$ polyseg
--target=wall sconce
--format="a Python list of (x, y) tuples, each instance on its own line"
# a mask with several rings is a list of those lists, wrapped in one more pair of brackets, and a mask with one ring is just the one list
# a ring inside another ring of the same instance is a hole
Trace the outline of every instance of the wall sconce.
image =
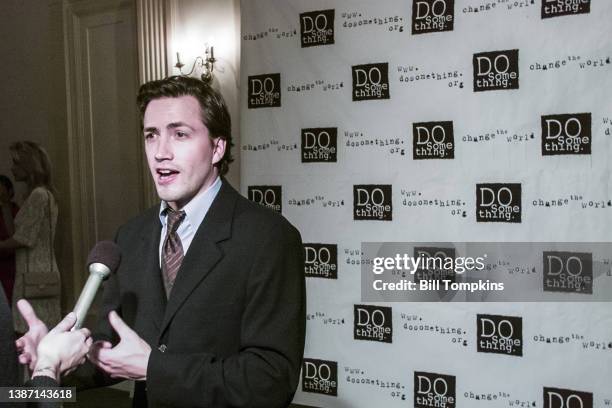
[(214, 56), (214, 47), (210, 46), (206, 46), (205, 53), (205, 57), (197, 56), (192, 66), (191, 70), (187, 73), (183, 73), (182, 68), (186, 65), (181, 62), (179, 52), (176, 53), (177, 59), (175, 66), (179, 71), (182, 76), (191, 76), (197, 66), (202, 69), (201, 80), (208, 84), (212, 81), (213, 76), (214, 64), (216, 60)]

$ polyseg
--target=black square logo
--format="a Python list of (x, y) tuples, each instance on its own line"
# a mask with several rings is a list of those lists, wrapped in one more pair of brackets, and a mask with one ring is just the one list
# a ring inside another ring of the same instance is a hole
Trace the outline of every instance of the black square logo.
[(308, 277), (332, 279), (337, 279), (338, 275), (337, 248), (337, 244), (306, 243), (304, 244), (305, 258), (305, 276)]
[(476, 218), (477, 222), (494, 222), (521, 223), (521, 183), (486, 183), (476, 185)]
[(591, 0), (542, 0), (541, 17), (543, 19), (561, 16), (590, 13)]
[(302, 391), (305, 392), (321, 394), (333, 396), (337, 396), (338, 381), (337, 362), (317, 359), (304, 358), (303, 361), (301, 376), (302, 382)]
[(486, 52), (474, 54), (473, 59), (474, 92), (497, 90), (519, 89), (519, 49), (500, 51)]
[(477, 314), (477, 352), (492, 353), (516, 356), (523, 356), (522, 317), (481, 314)]
[(392, 185), (354, 185), (353, 204), (354, 216), (354, 220), (367, 220), (388, 221), (392, 221)]
[(392, 325), (392, 308), (388, 307), (367, 305), (354, 305), (354, 340), (367, 340), (388, 343), (392, 343), (393, 332)]
[(308, 12), (300, 14), (301, 48), (323, 45), (334, 44), (334, 27), (335, 9), (330, 9), (328, 10), (324, 10)]
[(454, 159), (454, 145), (453, 121), (442, 121), (440, 122), (429, 122), (413, 123), (413, 157), (415, 160), (422, 159)]
[(572, 293), (593, 294), (593, 266), (592, 253), (557, 251), (543, 251), (543, 290), (546, 292), (559, 292)]
[(352, 66), (353, 96), (353, 101), (373, 100), (390, 98), (389, 90), (388, 69), (388, 63), (377, 63), (373, 64), (368, 64)]
[(439, 282), (446, 280), (456, 283), (455, 264), (456, 253), (455, 248), (429, 247), (414, 247), (414, 257), (417, 261), (421, 259), (419, 266), (414, 275), (414, 282), (427, 281), (434, 281)]
[(248, 186), (248, 198), (253, 201), (280, 213), (282, 213), (282, 186)]
[(414, 408), (436, 408), (440, 407), (449, 408), (456, 408), (456, 377), (448, 375), (433, 373), (414, 371)]
[(433, 32), (448, 31), (452, 31), (454, 23), (454, 0), (413, 0), (412, 15), (412, 34), (421, 34)]
[(337, 162), (337, 127), (332, 128), (311, 128), (301, 129), (301, 157), (303, 163), (326, 162)]
[(542, 116), (541, 121), (542, 135), (541, 139), (542, 143), (542, 155), (546, 156), (559, 155), (570, 155), (591, 154), (591, 113), (576, 113), (574, 114), (559, 114)]
[(548, 387), (543, 387), (543, 394), (544, 408), (593, 408), (593, 394), (589, 392), (576, 391), (567, 389)]
[(248, 77), (248, 108), (250, 109), (272, 107), (281, 107), (281, 90), (280, 73), (275, 73), (273, 74), (267, 74), (251, 76)]

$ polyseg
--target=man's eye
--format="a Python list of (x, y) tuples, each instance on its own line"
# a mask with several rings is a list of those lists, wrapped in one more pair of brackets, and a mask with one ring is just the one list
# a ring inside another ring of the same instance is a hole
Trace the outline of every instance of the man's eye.
[(145, 140), (152, 139), (154, 135), (151, 133), (146, 133), (144, 136)]
[(177, 131), (176, 133), (177, 137), (181, 138), (189, 136), (188, 135), (188, 134), (184, 132), (180, 131)]

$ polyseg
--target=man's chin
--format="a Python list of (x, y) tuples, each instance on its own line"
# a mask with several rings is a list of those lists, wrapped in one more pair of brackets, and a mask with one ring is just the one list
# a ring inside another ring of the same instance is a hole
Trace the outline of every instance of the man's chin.
[(158, 197), (163, 201), (172, 205), (176, 204), (177, 205), (185, 201), (185, 195), (170, 191), (166, 188), (157, 188)]
[(178, 197), (177, 198), (177, 194), (174, 194), (170, 191), (169, 190), (167, 186), (162, 186), (156, 185), (157, 194), (160, 199), (167, 202), (176, 201)]

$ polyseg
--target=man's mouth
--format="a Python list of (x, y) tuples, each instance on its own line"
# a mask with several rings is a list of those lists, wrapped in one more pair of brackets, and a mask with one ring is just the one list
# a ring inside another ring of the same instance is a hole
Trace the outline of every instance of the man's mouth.
[(157, 174), (158, 184), (168, 184), (174, 181), (179, 173), (179, 171), (171, 169), (157, 169)]

